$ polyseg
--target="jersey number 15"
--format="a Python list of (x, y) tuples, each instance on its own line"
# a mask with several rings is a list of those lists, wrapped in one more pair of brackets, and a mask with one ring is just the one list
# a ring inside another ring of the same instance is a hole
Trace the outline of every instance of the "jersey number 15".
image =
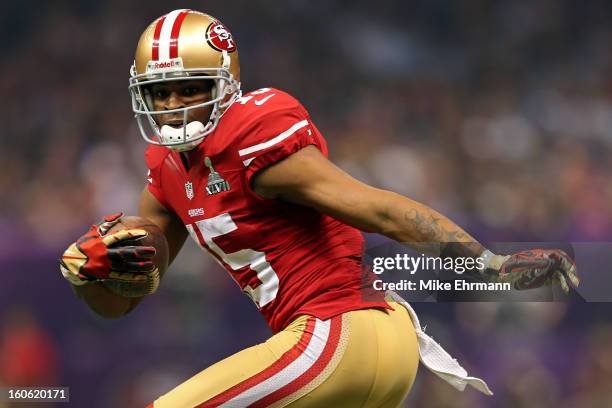
[[(214, 258), (215, 253), (225, 264), (229, 265), (232, 270), (238, 270), (248, 266), (252, 270), (256, 272), (257, 277), (261, 284), (254, 288), (250, 285), (243, 287), (243, 291), (254, 301), (258, 308), (261, 308), (275, 299), (279, 288), (279, 280), (277, 274), (267, 260), (264, 252), (257, 251), (250, 249), (244, 249), (231, 253), (224, 252), (213, 240), (213, 238), (227, 234), (238, 229), (237, 225), (233, 221), (229, 213), (224, 213), (214, 217), (196, 222), (186, 226), (190, 234), (202, 249), (206, 249), (211, 252)], [(194, 229), (194, 225), (199, 231), (205, 243), (201, 243)]]

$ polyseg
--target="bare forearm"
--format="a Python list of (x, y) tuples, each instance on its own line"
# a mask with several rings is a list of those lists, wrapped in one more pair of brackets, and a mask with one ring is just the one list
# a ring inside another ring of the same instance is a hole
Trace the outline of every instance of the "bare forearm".
[(163, 231), (168, 243), (169, 255), (169, 264), (171, 264), (181, 249), (187, 237), (188, 232), (182, 222), (175, 213), (167, 209), (160, 203), (156, 199), (149, 190), (145, 187), (141, 195), (138, 215), (142, 217), (147, 218), (153, 222)]
[(478, 257), (485, 249), (479, 242), (448, 218), (434, 210), (420, 203), (395, 193), (385, 192), (385, 206), (379, 213), (381, 229), (379, 232), (395, 240), (406, 244), (428, 254), (455, 257)]

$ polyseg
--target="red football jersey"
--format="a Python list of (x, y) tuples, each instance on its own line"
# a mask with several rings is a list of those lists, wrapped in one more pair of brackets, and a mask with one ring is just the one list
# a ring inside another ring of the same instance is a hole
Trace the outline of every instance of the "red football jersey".
[(243, 291), (252, 298), (274, 332), (279, 331), (300, 314), (309, 314), (323, 320), (347, 311), (370, 307), (388, 307), (381, 293), (374, 293), (368, 274), (361, 269), (363, 238), (359, 230), (310, 208), (275, 200), (262, 199), (251, 188), (251, 178), (257, 171), (283, 159), (309, 145), (315, 145), (326, 157), (328, 153), (326, 142), (311, 120), (306, 110), (296, 99), (278, 89), (265, 88), (243, 95), (223, 115), (215, 131), (187, 155), (188, 170), (184, 165), (178, 153), (162, 146), (150, 145), (144, 155), (149, 169), (148, 188), (161, 203), (180, 217), (193, 238), (224, 266)]

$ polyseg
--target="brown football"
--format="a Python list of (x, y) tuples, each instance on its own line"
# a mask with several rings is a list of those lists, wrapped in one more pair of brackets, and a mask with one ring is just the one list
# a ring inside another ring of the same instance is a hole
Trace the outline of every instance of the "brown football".
[(107, 234), (119, 231), (125, 229), (133, 229), (137, 228), (146, 230), (149, 235), (132, 243), (126, 245), (151, 246), (157, 250), (153, 260), (158, 269), (159, 275), (150, 275), (147, 281), (142, 283), (126, 283), (108, 280), (103, 282), (103, 285), (112, 292), (121, 296), (131, 298), (143, 296), (151, 292), (151, 287), (156, 287), (168, 268), (169, 255), (167, 239), (159, 227), (147, 218), (136, 216), (124, 216), (118, 223), (109, 230)]

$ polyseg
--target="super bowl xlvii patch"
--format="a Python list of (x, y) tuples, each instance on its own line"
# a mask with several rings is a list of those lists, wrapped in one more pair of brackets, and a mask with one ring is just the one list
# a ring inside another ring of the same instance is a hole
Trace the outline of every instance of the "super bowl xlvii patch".
[(189, 200), (192, 200), (194, 197), (194, 191), (192, 182), (188, 181), (190, 182), (185, 183), (185, 189), (186, 195)]
[(220, 174), (214, 170), (211, 161), (209, 157), (205, 157), (205, 165), (209, 168), (210, 172), (208, 176), (208, 180), (206, 188), (208, 195), (213, 195), (221, 192), (230, 190), (230, 186), (228, 182), (222, 178)]

